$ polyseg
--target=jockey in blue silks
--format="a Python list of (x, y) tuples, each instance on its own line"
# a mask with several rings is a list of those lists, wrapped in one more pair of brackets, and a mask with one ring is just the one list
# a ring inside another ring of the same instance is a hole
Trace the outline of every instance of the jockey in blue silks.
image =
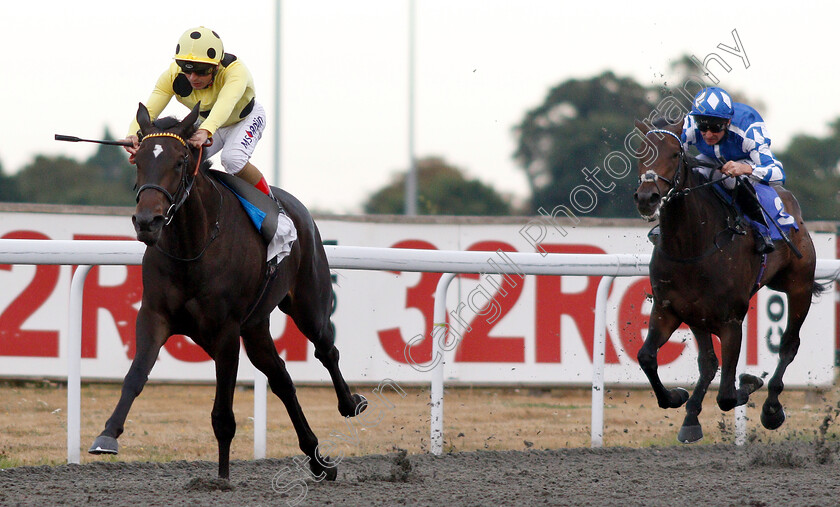
[(751, 222), (755, 233), (756, 249), (760, 254), (774, 251), (773, 236), (764, 215), (759, 207), (759, 203), (781, 226), (797, 228), (794, 218), (784, 212), (781, 200), (772, 185), (782, 185), (786, 179), (782, 163), (776, 159), (770, 150), (771, 141), (763, 119), (756, 110), (745, 104), (734, 102), (726, 91), (717, 87), (709, 87), (700, 91), (694, 99), (691, 112), (685, 117), (682, 135), (684, 147), (695, 146), (700, 153), (698, 159), (716, 167), (698, 169), (713, 180), (731, 176), (721, 183), (731, 190), (736, 186), (736, 179), (740, 181), (739, 189), (736, 193), (735, 202)]

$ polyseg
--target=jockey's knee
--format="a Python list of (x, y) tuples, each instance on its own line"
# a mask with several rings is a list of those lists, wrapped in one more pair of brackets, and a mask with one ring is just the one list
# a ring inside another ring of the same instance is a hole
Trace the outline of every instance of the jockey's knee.
[(233, 175), (237, 175), (248, 162), (249, 158), (247, 154), (243, 152), (235, 150), (223, 150), (221, 154), (221, 163), (225, 171), (226, 172)]

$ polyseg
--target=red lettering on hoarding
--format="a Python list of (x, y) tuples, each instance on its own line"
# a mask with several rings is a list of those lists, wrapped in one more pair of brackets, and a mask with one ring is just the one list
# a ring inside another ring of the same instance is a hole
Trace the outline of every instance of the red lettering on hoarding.
[[(536, 363), (561, 363), (563, 341), (561, 319), (563, 315), (571, 316), (591, 360), (593, 359), (594, 322), (594, 308), (600, 276), (577, 277), (586, 279), (586, 287), (582, 292), (572, 293), (563, 291), (563, 281), (566, 276), (537, 276), (535, 309), (536, 315), (535, 329), (536, 333)], [(542, 248), (549, 253), (605, 254), (604, 250), (598, 247), (589, 245), (557, 245), (541, 244)], [(619, 359), (609, 333), (607, 330), (605, 364), (617, 364)]]
[[(502, 276), (499, 288), (491, 295), (482, 284), (467, 296), (470, 309), (476, 313), (456, 352), (455, 360), (461, 362), (524, 362), (525, 340), (523, 336), (511, 337), (490, 337), (490, 331), (514, 306), (523, 292), (525, 277), (516, 274)], [(488, 251), (488, 260), (494, 259), (496, 251), (516, 252), (515, 248), (507, 243), (496, 241), (484, 241), (475, 244), (468, 248), (469, 251)], [(488, 301), (478, 309), (473, 296), (481, 288), (480, 295)], [(479, 274), (461, 274), (463, 278), (481, 279)]]
[[(125, 349), (128, 358), (133, 359), (136, 347), (135, 332), (135, 324), (138, 311), (135, 307), (142, 299), (142, 268), (136, 265), (124, 265), (126, 272), (125, 278), (121, 283), (114, 285), (102, 285), (100, 274), (101, 266), (93, 266), (86, 279), (83, 292), (82, 329), (82, 358), (96, 358), (100, 309), (108, 312), (113, 319), (120, 339)], [(136, 241), (134, 237), (124, 236), (76, 234), (74, 240), (117, 240)]]
[[(632, 361), (636, 362), (636, 356), (644, 341), (649, 324), (650, 313), (642, 310), (648, 295), (652, 292), (649, 277), (632, 283), (628, 288), (621, 299), (618, 310), (617, 320), (619, 337), (625, 352)], [(756, 296), (754, 296), (749, 308), (747, 316), (747, 365), (757, 365), (758, 357), (757, 323), (758, 315), (756, 304)], [(661, 347), (657, 356), (657, 364), (666, 365), (676, 361), (685, 350), (686, 343), (673, 341), (673, 339)], [(721, 359), (721, 347), (719, 338), (712, 334), (712, 342), (717, 357)], [(688, 325), (682, 324), (679, 329), (684, 330), (689, 330)]]
[[(298, 329), (291, 318), (284, 315), (286, 322), (283, 334), (273, 341), (279, 354), (286, 353), (285, 361), (306, 361), (307, 355), (308, 340)], [(210, 356), (198, 345), (184, 335), (172, 335), (164, 346), (169, 354), (175, 359), (186, 362), (202, 362), (211, 360)]]
[[(624, 350), (630, 360), (637, 362), (637, 355), (644, 342), (649, 323), (649, 312), (644, 312), (643, 307), (648, 296), (652, 291), (649, 278), (644, 278), (632, 283), (625, 292), (620, 302), (617, 316), (618, 334)], [(657, 364), (666, 365), (676, 360), (684, 351), (687, 344), (669, 341), (660, 348), (657, 357)], [(713, 339), (718, 357), (720, 352), (719, 340)], [(683, 324), (680, 329), (688, 330), (687, 326)]]
[(202, 348), (187, 337), (183, 335), (171, 335), (164, 345), (167, 352), (175, 359), (185, 362), (202, 362), (212, 360), (209, 356)]
[[(434, 299), (436, 288), (442, 274), (423, 272), (417, 284), (407, 290), (405, 308), (409, 309), (413, 308), (419, 310), (423, 316), (424, 322), (423, 340), (411, 347), (411, 360), (416, 364), (422, 364), (431, 361), (434, 312)], [(399, 328), (391, 328), (377, 332), (383, 349), (391, 359), (400, 363), (407, 363), (405, 356), (405, 349), (407, 342)], [(435, 246), (428, 242), (420, 240), (405, 240), (392, 245), (392, 248), (407, 248), (437, 250)]]
[(285, 361), (307, 361), (308, 345), (309, 341), (297, 327), (291, 317), (285, 316), (286, 323), (283, 334), (274, 340), (275, 346), (279, 354), (286, 352)]
[[(22, 329), (23, 325), (42, 305), (50, 296), (57, 285), (60, 274), (60, 265), (38, 265), (31, 282), (5, 310), (0, 316), (0, 355), (5, 356), (40, 357), (58, 357), (59, 349), (59, 332), (55, 330), (36, 330)], [(3, 239), (33, 239), (46, 240), (51, 239), (41, 233), (33, 231), (13, 231), (4, 235)], [(13, 267), (9, 265), (0, 265), (1, 270), (11, 271)]]

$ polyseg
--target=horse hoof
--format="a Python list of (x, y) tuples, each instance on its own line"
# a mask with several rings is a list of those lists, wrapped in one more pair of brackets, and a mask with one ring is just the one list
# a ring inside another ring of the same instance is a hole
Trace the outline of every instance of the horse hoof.
[(690, 444), (698, 441), (702, 439), (703, 437), (702, 427), (699, 425), (694, 426), (682, 426), (679, 431), (677, 438), (678, 441), (684, 444)]
[(771, 413), (765, 408), (762, 410), (760, 418), (762, 424), (766, 429), (773, 430), (778, 429), (784, 422), (786, 418), (784, 410), (780, 406), (779, 410), (774, 413)]
[(355, 403), (355, 416), (365, 411), (368, 406), (368, 402), (366, 398), (362, 395), (358, 394), (353, 394), (353, 399)]
[(739, 376), (740, 389), (744, 389), (750, 394), (758, 390), (764, 385), (764, 381), (759, 377), (749, 374), (744, 373)]
[(333, 461), (328, 457), (323, 457), (311, 461), (310, 468), (315, 479), (319, 482), (323, 480), (330, 481), (335, 481), (337, 477), (337, 462)]
[(111, 454), (115, 455), (118, 454), (118, 443), (116, 439), (108, 436), (100, 435), (95, 440), (88, 452), (95, 455), (106, 454)]
[(340, 414), (344, 417), (354, 417), (358, 415), (366, 409), (368, 405), (367, 399), (363, 396), (359, 394), (352, 394), (351, 399), (352, 405), (339, 403), (338, 408)]
[(671, 389), (669, 393), (670, 403), (670, 408), (678, 408), (687, 402), (690, 396), (688, 391), (682, 388), (678, 387), (677, 388)]

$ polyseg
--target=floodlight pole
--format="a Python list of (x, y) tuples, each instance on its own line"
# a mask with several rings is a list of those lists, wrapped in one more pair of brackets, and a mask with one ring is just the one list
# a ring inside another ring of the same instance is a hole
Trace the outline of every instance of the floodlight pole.
[(405, 189), (405, 215), (409, 216), (413, 216), (417, 214), (417, 166), (415, 156), (414, 138), (415, 110), (415, 92), (414, 88), (415, 82), (415, 0), (409, 0), (409, 12), (408, 71), (408, 150), (409, 168), (407, 173)]
[(272, 157), (274, 170), (273, 181), (274, 186), (281, 187), (281, 156), (280, 152), (281, 146), (281, 52), (281, 22), (282, 0), (277, 0), (275, 8), (275, 29), (274, 80), (274, 103), (273, 112), (274, 134), (273, 153)]

